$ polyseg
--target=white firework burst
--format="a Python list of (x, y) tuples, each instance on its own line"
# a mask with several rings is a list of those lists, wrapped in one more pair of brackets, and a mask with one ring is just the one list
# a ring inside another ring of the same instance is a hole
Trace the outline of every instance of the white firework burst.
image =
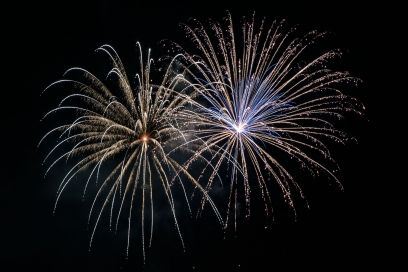
[[(60, 162), (73, 159), (73, 165), (67, 172), (59, 185), (55, 207), (64, 191), (73, 179), (82, 173), (87, 176), (84, 188), (84, 195), (91, 180), (96, 179), (98, 187), (89, 215), (89, 221), (97, 210), (90, 242), (90, 248), (98, 224), (104, 211), (109, 210), (110, 226), (116, 229), (126, 206), (128, 217), (127, 250), (128, 254), (132, 225), (132, 217), (140, 218), (143, 255), (145, 259), (145, 232), (149, 233), (149, 246), (152, 242), (154, 219), (154, 194), (161, 189), (169, 204), (177, 232), (184, 247), (183, 240), (177, 219), (173, 191), (178, 183), (190, 208), (184, 183), (191, 183), (200, 190), (211, 205), (220, 222), (222, 222), (220, 215), (207, 193), (178, 161), (174, 155), (178, 150), (191, 155), (194, 151), (182, 143), (192, 137), (184, 128), (189, 126), (188, 121), (179, 118), (184, 116), (191, 97), (187, 95), (183, 76), (174, 72), (173, 65), (178, 56), (175, 57), (165, 69), (160, 84), (152, 83), (151, 72), (153, 61), (148, 50), (146, 59), (143, 58), (141, 46), (138, 42), (140, 68), (134, 79), (135, 84), (129, 80), (123, 64), (115, 50), (110, 45), (103, 45), (95, 51), (106, 53), (112, 66), (106, 77), (110, 82), (110, 87), (87, 70), (77, 67), (67, 70), (64, 75), (66, 78), (52, 83), (46, 90), (53, 88), (75, 91), (64, 97), (56, 108), (48, 112), (44, 117), (60, 114), (61, 124), (46, 133), (39, 143), (57, 134), (57, 143), (45, 157), (44, 164), (50, 162), (46, 174)], [(114, 165), (108, 174), (102, 175), (101, 166), (108, 162)], [(64, 121), (68, 115), (74, 117), (69, 121)], [(135, 207), (137, 199), (140, 203), (140, 207)], [(79, 76), (80, 79), (72, 79)]]

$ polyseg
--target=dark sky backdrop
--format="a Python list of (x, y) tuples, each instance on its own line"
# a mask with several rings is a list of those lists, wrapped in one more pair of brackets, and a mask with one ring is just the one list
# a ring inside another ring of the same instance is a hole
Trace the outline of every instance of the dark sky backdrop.
[(83, 66), (92, 69), (96, 59), (93, 50), (103, 43), (111, 43), (123, 57), (132, 56), (136, 40), (158, 52), (158, 42), (165, 38), (182, 37), (178, 23), (186, 22), (189, 17), (221, 19), (226, 8), (237, 18), (254, 10), (260, 15), (287, 18), (291, 24), (302, 24), (308, 29), (316, 28), (334, 33), (336, 44), (346, 49), (345, 66), (365, 82), (355, 94), (367, 105), (367, 121), (358, 120), (345, 124), (359, 140), (359, 144), (336, 148), (335, 154), (343, 171), (345, 192), (340, 191), (322, 181), (310, 181), (307, 189), (311, 210), (300, 209), (298, 222), (285, 219), (276, 222), (267, 230), (263, 230), (263, 221), (256, 218), (241, 226), (236, 236), (224, 239), (218, 227), (205, 219), (182, 222), (186, 234), (187, 253), (182, 252), (171, 224), (167, 229), (164, 222), (158, 225), (153, 248), (144, 267), (146, 271), (257, 271), (281, 271), (281, 267), (316, 268), (331, 272), (331, 267), (363, 268), (394, 264), (386, 262), (389, 242), (388, 226), (392, 216), (384, 203), (394, 181), (383, 174), (385, 146), (381, 144), (383, 116), (379, 109), (384, 97), (381, 65), (386, 58), (381, 52), (388, 50), (385, 40), (392, 35), (392, 22), (380, 14), (387, 13), (382, 6), (369, 7), (342, 1), (324, 4), (299, 5), (289, 1), (264, 4), (255, 2), (227, 4), (202, 1), (195, 3), (158, 3), (132, 4), (106, 0), (102, 1), (66, 1), (52, 4), (38, 3), (20, 3), (8, 11), (13, 15), (3, 23), (7, 39), (2, 41), (8, 48), (3, 52), (11, 76), (3, 79), (2, 96), (2, 154), (0, 196), (0, 257), (12, 265), (6, 272), (23, 268), (41, 271), (141, 271), (138, 242), (134, 241), (132, 254), (127, 262), (123, 256), (125, 243), (101, 230), (92, 253), (88, 252), (89, 231), (86, 225), (88, 206), (72, 196), (65, 197), (56, 215), (51, 215), (55, 197), (56, 181), (43, 179), (39, 160), (42, 154), (35, 149), (43, 130), (39, 121), (42, 114), (54, 104), (39, 96), (40, 91), (51, 82), (60, 78), (64, 70), (72, 66)]

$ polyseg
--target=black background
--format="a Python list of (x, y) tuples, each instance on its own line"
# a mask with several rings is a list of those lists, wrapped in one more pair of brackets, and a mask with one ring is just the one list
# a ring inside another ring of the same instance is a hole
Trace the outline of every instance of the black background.
[[(3, 69), (8, 71), (2, 75), (1, 113), (2, 127), (1, 133), (2, 153), (0, 194), (0, 259), (7, 260), (6, 271), (25, 269), (48, 271), (201, 271), (256, 271), (262, 269), (268, 271), (280, 271), (284, 268), (314, 268), (329, 271), (333, 268), (364, 269), (382, 266), (390, 270), (398, 257), (392, 253), (395, 209), (388, 200), (396, 190), (396, 181), (390, 174), (391, 156), (386, 154), (389, 147), (384, 137), (389, 134), (385, 126), (391, 126), (384, 114), (385, 97), (391, 96), (393, 71), (386, 61), (398, 54), (393, 42), (399, 24), (392, 12), (380, 5), (372, 6), (341, 1), (336, 2), (299, 4), (294, 2), (259, 3), (255, 1), (230, 3), (211, 2), (167, 3), (107, 1), (67, 1), (51, 3), (18, 3), (13, 7), (5, 8), (3, 40)], [(181, 222), (186, 233), (187, 251), (183, 252), (172, 227), (161, 224), (145, 266), (140, 263), (140, 253), (137, 240), (128, 260), (124, 257), (125, 241), (117, 241), (114, 236), (102, 230), (92, 251), (88, 253), (89, 230), (86, 224), (88, 206), (74, 197), (64, 198), (56, 215), (52, 214), (56, 182), (42, 179), (43, 170), (40, 164), (41, 152), (35, 149), (43, 131), (39, 121), (43, 113), (52, 106), (49, 101), (40, 97), (41, 90), (53, 81), (59, 79), (65, 69), (74, 66), (92, 67), (94, 56), (93, 50), (104, 43), (112, 44), (123, 58), (134, 55), (134, 45), (137, 40), (159, 52), (159, 40), (182, 36), (178, 24), (192, 17), (221, 19), (228, 8), (236, 19), (255, 10), (258, 15), (286, 18), (293, 24), (300, 24), (309, 29), (320, 29), (334, 33), (337, 44), (346, 51), (345, 65), (355, 75), (363, 79), (364, 84), (352, 94), (362, 100), (368, 110), (365, 120), (358, 119), (347, 125), (360, 143), (338, 148), (334, 153), (342, 169), (345, 192), (321, 182), (311, 182), (308, 188), (308, 197), (312, 209), (300, 209), (300, 216), (296, 222), (289, 218), (276, 221), (269, 229), (264, 229), (262, 220), (254, 219), (242, 224), (235, 236), (224, 239), (221, 230), (205, 219)]]

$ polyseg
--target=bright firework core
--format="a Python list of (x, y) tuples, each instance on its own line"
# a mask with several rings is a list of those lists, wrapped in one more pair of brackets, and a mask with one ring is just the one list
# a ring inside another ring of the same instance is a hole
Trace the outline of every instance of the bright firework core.
[(145, 134), (143, 134), (140, 139), (144, 142), (146, 142), (144, 143), (148, 142), (149, 138), (149, 136)]
[(234, 128), (237, 133), (241, 133), (244, 132), (245, 128), (245, 123), (238, 123), (237, 125), (233, 125)]

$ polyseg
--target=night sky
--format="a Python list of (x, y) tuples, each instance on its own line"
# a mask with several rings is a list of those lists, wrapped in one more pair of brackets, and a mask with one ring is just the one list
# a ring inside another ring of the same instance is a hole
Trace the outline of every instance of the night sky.
[[(379, 15), (387, 12), (383, 6), (368, 7), (351, 2), (337, 1), (330, 4), (299, 5), (292, 2), (264, 5), (255, 1), (244, 4), (233, 4), (203, 1), (190, 4), (129, 1), (105, 1), (66, 1), (56, 4), (22, 3), (3, 11), (14, 15), (3, 22), (6, 38), (2, 42), (8, 48), (2, 52), (7, 62), (7, 71), (2, 80), (1, 134), (2, 152), (0, 195), (0, 261), (12, 271), (26, 269), (44, 271), (282, 271), (284, 267), (331, 271), (331, 267), (348, 269), (364, 269), (381, 266), (390, 268), (396, 263), (388, 260), (392, 239), (390, 233), (393, 214), (386, 204), (396, 180), (385, 174), (389, 161), (384, 161), (387, 147), (383, 143), (385, 118), (381, 109), (384, 97), (385, 79), (384, 64), (387, 58), (382, 52), (391, 52), (385, 41), (392, 36), (395, 22)], [(52, 214), (58, 180), (42, 178), (44, 171), (40, 162), (45, 150), (37, 150), (36, 146), (47, 126), (40, 123), (41, 116), (55, 105), (55, 101), (40, 97), (40, 93), (50, 82), (60, 79), (65, 69), (76, 66), (97, 70), (98, 61), (93, 49), (105, 43), (113, 45), (129, 68), (136, 59), (134, 53), (136, 40), (160, 55), (160, 39), (181, 40), (183, 36), (179, 23), (188, 21), (189, 17), (222, 19), (227, 8), (236, 19), (255, 11), (258, 16), (285, 18), (292, 24), (299, 24), (306, 29), (326, 30), (332, 33), (331, 41), (345, 52), (342, 65), (363, 80), (363, 84), (351, 93), (367, 106), (366, 118), (351, 118), (341, 125), (358, 139), (358, 144), (352, 143), (346, 146), (334, 146), (334, 156), (341, 167), (344, 192), (320, 178), (302, 177), (311, 210), (299, 206), (297, 220), (285, 215), (285, 206), (278, 206), (276, 220), (267, 230), (261, 215), (240, 224), (237, 233), (225, 236), (210, 213), (197, 220), (185, 218), (181, 221), (187, 252), (183, 252), (171, 221), (164, 219), (156, 225), (153, 247), (147, 256), (146, 265), (141, 264), (140, 240), (134, 240), (129, 257), (125, 257), (126, 240), (108, 232), (106, 227), (99, 228), (92, 252), (87, 252), (90, 233), (87, 222), (90, 201), (81, 202), (73, 189), (64, 195), (56, 215)]]

